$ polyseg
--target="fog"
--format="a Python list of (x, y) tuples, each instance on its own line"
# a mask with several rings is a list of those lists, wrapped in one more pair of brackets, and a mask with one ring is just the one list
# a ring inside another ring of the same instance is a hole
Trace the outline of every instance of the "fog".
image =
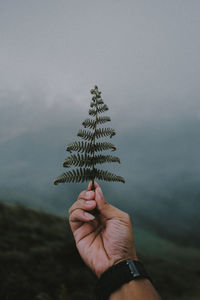
[(200, 123), (199, 85), (200, 71), (199, 13), (200, 5), (198, 1), (118, 1), (44, 1), (21, 1), (0, 1), (0, 145), (0, 196), (2, 201), (20, 203), (58, 213), (64, 214), (76, 198), (78, 194), (87, 184), (66, 184), (55, 187), (52, 181), (63, 171), (62, 162), (67, 155), (65, 151), (67, 144), (77, 139), (76, 135), (81, 126), (81, 122), (88, 117), (88, 110), (91, 97), (89, 91), (96, 83), (102, 92), (103, 98), (109, 107), (108, 114), (112, 120), (111, 124), (117, 133), (112, 141), (117, 147), (116, 155), (122, 160), (120, 165), (110, 164), (105, 167), (126, 178), (126, 184), (100, 182), (107, 200), (132, 214), (135, 223), (154, 230), (166, 232), (169, 223), (170, 235), (177, 227), (177, 234), (181, 236), (184, 228), (184, 234), (197, 232), (199, 224), (200, 137), (199, 133)]

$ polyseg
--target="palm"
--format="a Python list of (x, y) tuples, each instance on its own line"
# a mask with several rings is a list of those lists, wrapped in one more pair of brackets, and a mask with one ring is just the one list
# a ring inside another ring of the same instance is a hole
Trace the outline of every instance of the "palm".
[[(107, 269), (114, 264), (115, 264), (124, 259), (136, 259), (132, 228), (130, 218), (126, 213), (107, 203), (99, 186), (96, 182), (95, 185), (95, 195), (91, 188), (91, 182), (88, 187), (89, 195), (88, 195), (87, 191), (83, 191), (79, 196), (77, 201), (72, 206), (69, 210), (70, 219), (69, 217), (70, 224), (76, 243), (78, 250), (82, 258), (89, 267), (99, 276)], [(95, 217), (91, 215), (95, 208), (96, 208), (99, 213)]]
[(126, 238), (126, 226), (119, 226), (119, 220), (104, 220), (103, 217), (97, 217), (94, 221), (87, 223), (79, 223), (74, 233), (74, 234), (79, 252), (85, 262), (97, 275), (102, 273), (116, 261), (120, 258), (120, 247), (115, 246), (120, 244), (119, 237), (122, 236)]

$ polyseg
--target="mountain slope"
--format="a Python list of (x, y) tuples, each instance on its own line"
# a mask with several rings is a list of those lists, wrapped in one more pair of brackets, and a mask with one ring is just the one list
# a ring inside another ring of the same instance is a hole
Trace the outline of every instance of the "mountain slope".
[[(84, 264), (78, 254), (75, 245), (67, 220), (67, 219), (19, 206), (0, 204), (0, 276), (1, 280), (0, 289), (0, 299), (41, 300), (72, 300), (81, 299), (85, 300), (95, 299), (94, 292), (94, 286), (97, 279)], [(137, 229), (135, 232), (137, 245), (141, 260), (143, 260), (156, 286), (163, 298), (172, 300), (179, 299), (194, 299), (192, 295), (198, 295), (197, 287), (200, 276), (200, 255), (197, 250), (188, 248), (185, 256), (184, 249), (166, 240), (157, 237), (147, 231)]]

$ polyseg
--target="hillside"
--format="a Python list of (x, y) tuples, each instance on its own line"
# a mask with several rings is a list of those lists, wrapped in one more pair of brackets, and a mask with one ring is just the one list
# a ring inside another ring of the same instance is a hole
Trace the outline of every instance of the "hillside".
[[(0, 287), (0, 300), (11, 300), (15, 299), (26, 300), (74, 300), (79, 299), (86, 300), (95, 299), (94, 294), (95, 277), (81, 260), (76, 250), (73, 238), (68, 224), (67, 219), (42, 212), (26, 208), (22, 206), (7, 205), (0, 203), (0, 276), (1, 280)], [(175, 299), (194, 300), (200, 299), (200, 292), (198, 289), (200, 278), (200, 254), (198, 250), (179, 246), (167, 240), (159, 238), (147, 231), (136, 228), (135, 232), (137, 247), (141, 260), (143, 260), (157, 288), (164, 299), (177, 300)]]

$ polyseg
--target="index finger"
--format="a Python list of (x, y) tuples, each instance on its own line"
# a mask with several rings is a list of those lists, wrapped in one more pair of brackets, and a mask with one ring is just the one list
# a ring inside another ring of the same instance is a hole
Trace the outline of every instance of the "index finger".
[[(92, 182), (93, 181), (89, 182), (88, 189), (88, 191), (92, 190)], [(101, 187), (99, 185), (95, 180), (94, 184), (95, 190), (97, 187)]]
[(91, 200), (95, 198), (95, 196), (94, 191), (90, 190), (86, 191), (88, 190), (85, 190), (81, 192), (78, 197), (78, 200), (83, 199), (87, 200)]

